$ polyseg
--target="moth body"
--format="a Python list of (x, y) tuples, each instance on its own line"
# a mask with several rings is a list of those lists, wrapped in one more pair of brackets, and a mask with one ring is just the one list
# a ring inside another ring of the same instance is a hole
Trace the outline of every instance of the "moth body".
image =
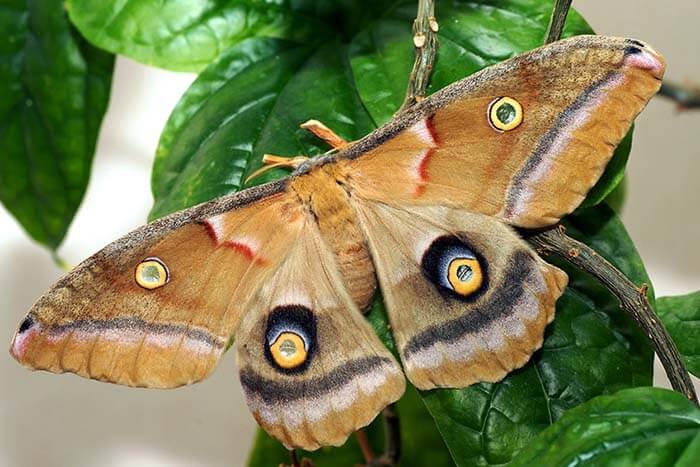
[(368, 310), (376, 288), (376, 276), (364, 236), (360, 229), (355, 211), (350, 204), (350, 195), (337, 165), (326, 164), (313, 166), (305, 173), (293, 179), (290, 184), (289, 189), (296, 194), (313, 220), (318, 226), (321, 235), (333, 252), (345, 286), (360, 310)]

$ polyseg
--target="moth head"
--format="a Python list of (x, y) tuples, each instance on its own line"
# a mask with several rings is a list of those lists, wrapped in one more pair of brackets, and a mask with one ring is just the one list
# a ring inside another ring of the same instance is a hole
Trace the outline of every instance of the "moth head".
[(493, 128), (499, 131), (509, 131), (514, 129), (522, 123), (523, 119), (523, 109), (521, 104), (515, 99), (511, 97), (501, 97), (494, 100), (489, 104), (487, 112), (487, 117), (490, 124)]
[(160, 258), (154, 257), (148, 257), (138, 264), (135, 270), (135, 279), (138, 285), (149, 290), (155, 289), (163, 286), (169, 282), (170, 278), (170, 273), (165, 263)]
[(311, 362), (317, 346), (316, 339), (316, 320), (312, 310), (302, 305), (281, 305), (273, 309), (268, 316), (264, 344), (264, 353), (268, 362), (277, 370), (284, 373), (292, 373), (303, 372)]
[(487, 278), (485, 261), (463, 240), (456, 236), (442, 236), (434, 239), (423, 255), (421, 263), (423, 272), (436, 286), (457, 298), (470, 299), (478, 295), (486, 286)]

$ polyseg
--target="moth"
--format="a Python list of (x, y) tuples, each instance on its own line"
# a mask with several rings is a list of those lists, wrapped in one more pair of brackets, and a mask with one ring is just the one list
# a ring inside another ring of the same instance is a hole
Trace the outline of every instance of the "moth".
[[(20, 324), (9, 349), (13, 357), (28, 367), (138, 387), (171, 388), (200, 381), (211, 374), (228, 345), (234, 346), (247, 403), (258, 423), (287, 447), (310, 450), (343, 443), (352, 432), (370, 423), (382, 408), (402, 397), (406, 378), (419, 389), (462, 388), (478, 382), (495, 382), (525, 364), (542, 344), (545, 327), (554, 319), (555, 303), (568, 283), (566, 274), (543, 260), (514, 230), (548, 227), (575, 209), (598, 179), (633, 120), (659, 88), (665, 67), (663, 58), (646, 44), (635, 40), (597, 36), (581, 36), (542, 47), (481, 71), (435, 93), (364, 138), (301, 164), (289, 177), (200, 204), (148, 224), (109, 245), (80, 264), (39, 299)], [(364, 317), (379, 283), (401, 363), (385, 348)]]

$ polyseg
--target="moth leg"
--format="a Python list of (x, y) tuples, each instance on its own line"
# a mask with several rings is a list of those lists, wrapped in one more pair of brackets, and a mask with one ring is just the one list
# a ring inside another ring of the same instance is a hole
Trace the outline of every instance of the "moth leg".
[(264, 154), (262, 158), (263, 166), (253, 172), (245, 179), (244, 183), (247, 183), (262, 174), (273, 168), (281, 167), (295, 169), (310, 158), (306, 156), (301, 156), (287, 157), (270, 154)]
[(300, 127), (310, 132), (330, 145), (334, 149), (339, 149), (346, 146), (350, 143), (345, 140), (321, 122), (315, 119), (311, 119), (301, 124)]

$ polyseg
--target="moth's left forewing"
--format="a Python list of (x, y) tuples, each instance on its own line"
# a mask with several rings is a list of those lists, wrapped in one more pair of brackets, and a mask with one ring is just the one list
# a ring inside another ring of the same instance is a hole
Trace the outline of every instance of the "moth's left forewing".
[(391, 353), (384, 347), (347, 292), (332, 252), (324, 243), (311, 218), (298, 241), (289, 245), (289, 256), (278, 272), (265, 281), (235, 334), (235, 342), (241, 381), (249, 407), (259, 424), (288, 447), (314, 450), (321, 446), (342, 445), (352, 432), (369, 424), (386, 405), (397, 400), (403, 394), (405, 383), (403, 373)]
[[(300, 230), (298, 219), (299, 207), (293, 197), (274, 189), (269, 195), (257, 196), (250, 192), (219, 199), (149, 224), (108, 246), (82, 263), (63, 278), (33, 306), (13, 339), (9, 352), (26, 367), (59, 373), (71, 372), (85, 377), (133, 386), (165, 388), (191, 383), (205, 378), (215, 367), (259, 282), (273, 272), (286, 255), (286, 245), (295, 241)], [(147, 265), (146, 271), (161, 276), (162, 282), (149, 289), (139, 283), (140, 265)]]
[(512, 225), (529, 228), (551, 225), (576, 208), (602, 174), (615, 148), (628, 130), (633, 120), (659, 88), (664, 69), (663, 59), (649, 46), (633, 40), (596, 36), (580, 36), (546, 46), (485, 69), (434, 94), (389, 124), (342, 153), (348, 160), (350, 183), (357, 194), (363, 198), (404, 204), (447, 205), (497, 217)]

